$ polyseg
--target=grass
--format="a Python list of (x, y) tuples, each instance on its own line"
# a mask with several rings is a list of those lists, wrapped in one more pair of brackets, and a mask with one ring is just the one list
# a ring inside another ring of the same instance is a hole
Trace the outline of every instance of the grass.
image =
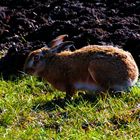
[(52, 88), (50, 85), (46, 84), (35, 77), (28, 76), (20, 78), (15, 81), (6, 81), (1, 78), (0, 81), (0, 140), (96, 140), (100, 139), (111, 140), (127, 140), (131, 139), (138, 140), (140, 139), (140, 88), (136, 87), (133, 87), (132, 91), (128, 93), (124, 93), (121, 95), (112, 96), (107, 94), (103, 99), (101, 96), (87, 96), (81, 93), (81, 95), (75, 95), (73, 101), (67, 102), (64, 101), (65, 93), (60, 92)]

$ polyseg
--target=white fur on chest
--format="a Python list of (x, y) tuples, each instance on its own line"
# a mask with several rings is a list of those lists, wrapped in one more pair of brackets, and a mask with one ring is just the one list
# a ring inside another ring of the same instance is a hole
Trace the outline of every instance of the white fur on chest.
[(74, 85), (76, 89), (81, 90), (79, 89), (83, 90), (96, 91), (101, 89), (98, 85), (84, 82), (76, 82)]

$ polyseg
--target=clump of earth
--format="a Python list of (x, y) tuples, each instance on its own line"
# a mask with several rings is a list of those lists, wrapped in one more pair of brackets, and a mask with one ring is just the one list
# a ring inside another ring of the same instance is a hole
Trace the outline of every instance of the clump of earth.
[(115, 0), (113, 1), (109, 0), (103, 1), (105, 0), (76, 0), (28, 0), (0, 0), (0, 50), (1, 54), (0, 65), (0, 72), (4, 77), (8, 77), (14, 74), (21, 74), (23, 70), (23, 65), (27, 56), (31, 51), (45, 46), (53, 39), (59, 35), (64, 34), (68, 34), (69, 36), (68, 40), (73, 41), (75, 46), (77, 49), (89, 44), (103, 44), (113, 45), (119, 47), (123, 49), (131, 52), (140, 69), (140, 0)]

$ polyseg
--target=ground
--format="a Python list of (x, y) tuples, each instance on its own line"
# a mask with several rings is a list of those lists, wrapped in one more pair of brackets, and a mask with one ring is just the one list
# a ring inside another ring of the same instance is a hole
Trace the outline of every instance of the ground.
[(65, 140), (94, 140), (101, 139), (108, 140), (126, 140), (130, 139), (139, 140), (140, 138), (140, 89), (136, 86), (129, 92), (125, 93), (125, 92), (120, 95), (110, 95), (107, 93), (105, 93), (104, 97), (100, 96), (90, 95), (85, 94), (81, 92), (79, 94), (75, 95), (72, 101), (64, 101), (65, 94), (54, 89), (50, 86), (39, 80), (34, 77), (26, 76), (28, 77), (23, 77), (14, 81), (5, 81), (2, 79), (0, 79), (0, 140)]

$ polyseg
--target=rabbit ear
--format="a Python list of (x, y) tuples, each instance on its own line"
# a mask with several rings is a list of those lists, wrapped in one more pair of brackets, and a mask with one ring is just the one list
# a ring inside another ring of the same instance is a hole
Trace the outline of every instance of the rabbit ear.
[(53, 53), (58, 53), (62, 51), (69, 50), (70, 50), (70, 48), (76, 49), (74, 45), (74, 42), (72, 41), (66, 41), (58, 45), (54, 48), (52, 48), (49, 50)]
[(63, 43), (64, 39), (68, 37), (68, 35), (66, 34), (62, 35), (61, 35), (52, 40), (49, 45), (51, 47), (49, 48), (54, 48), (62, 43)]

